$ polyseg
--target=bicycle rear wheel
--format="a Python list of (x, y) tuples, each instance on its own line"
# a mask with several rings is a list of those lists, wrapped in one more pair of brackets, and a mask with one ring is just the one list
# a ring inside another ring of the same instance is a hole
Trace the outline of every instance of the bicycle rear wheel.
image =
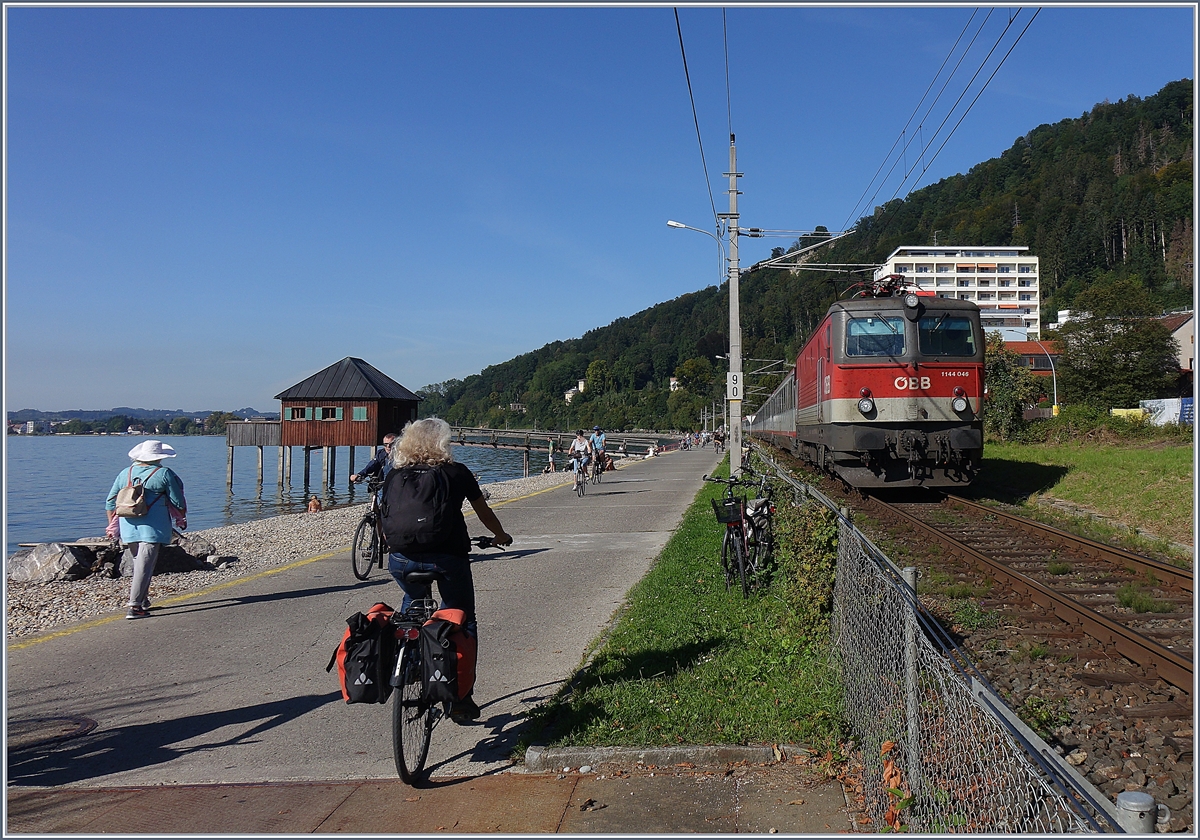
[(351, 557), (353, 572), (357, 580), (366, 580), (370, 574), (372, 567), (378, 562), (380, 552), (373, 514), (368, 514), (360, 522), (356, 529), (351, 548)]
[(749, 597), (749, 585), (747, 573), (748, 561), (744, 539), (744, 535), (741, 528), (730, 529), (732, 555), (738, 577), (740, 581), (742, 592), (744, 598)]
[(401, 780), (410, 785), (415, 783), (423, 771), (429, 748), (434, 720), (434, 708), (422, 703), (423, 684), (419, 649), (417, 643), (408, 643), (401, 648), (399, 665), (401, 682), (393, 691), (393, 741), (395, 765)]
[(731, 543), (732, 541), (731, 534), (731, 529), (726, 528), (722, 543), (721, 558), (722, 570), (724, 574), (726, 591), (730, 590), (733, 581), (735, 572)]

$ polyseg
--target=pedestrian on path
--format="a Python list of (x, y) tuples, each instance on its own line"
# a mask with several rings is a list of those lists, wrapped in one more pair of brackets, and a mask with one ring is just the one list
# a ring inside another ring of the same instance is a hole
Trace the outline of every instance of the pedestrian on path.
[[(160, 547), (171, 543), (172, 523), (181, 530), (186, 529), (186, 503), (182, 481), (172, 470), (160, 464), (163, 459), (177, 457), (174, 448), (158, 440), (149, 440), (138, 444), (127, 453), (134, 463), (117, 475), (107, 499), (108, 533), (118, 532), (120, 540), (134, 553), (134, 568), (131, 584), (127, 620), (148, 617), (150, 604), (148, 592)], [(118, 514), (118, 495), (122, 490), (141, 485), (144, 509), (140, 515)]]

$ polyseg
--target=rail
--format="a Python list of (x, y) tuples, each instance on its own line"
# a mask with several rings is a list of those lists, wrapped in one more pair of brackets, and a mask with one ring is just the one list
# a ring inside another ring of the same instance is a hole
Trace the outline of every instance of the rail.
[[(1143, 666), (1154, 669), (1161, 678), (1191, 694), (1194, 682), (1192, 661), (1102, 614), (1084, 606), (950, 536), (906, 512), (872, 497), (871, 502), (921, 532), (948, 547), (952, 553), (979, 565), (1017, 591), (1028, 596), (1033, 603), (1050, 610), (1063, 621), (1078, 626), (1092, 637), (1112, 646), (1123, 655)], [(991, 514), (993, 509), (984, 507)]]

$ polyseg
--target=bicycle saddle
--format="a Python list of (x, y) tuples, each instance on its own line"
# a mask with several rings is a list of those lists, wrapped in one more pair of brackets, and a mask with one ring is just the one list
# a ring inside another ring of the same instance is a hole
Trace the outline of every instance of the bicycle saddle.
[(437, 571), (425, 571), (415, 570), (407, 573), (403, 575), (405, 582), (417, 584), (420, 583), (429, 583), (444, 581), (444, 573)]

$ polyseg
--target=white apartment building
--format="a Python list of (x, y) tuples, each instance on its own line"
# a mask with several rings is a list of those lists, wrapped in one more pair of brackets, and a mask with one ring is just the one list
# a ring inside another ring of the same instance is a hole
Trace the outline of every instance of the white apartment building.
[(992, 310), (1007, 314), (1020, 314), (1027, 328), (1029, 341), (1040, 338), (1040, 317), (1039, 262), (1037, 257), (1027, 254), (1028, 246), (903, 246), (895, 250), (874, 274), (876, 280), (891, 274), (903, 275), (924, 291), (930, 291), (941, 297), (969, 300), (977, 304), (981, 310)]

